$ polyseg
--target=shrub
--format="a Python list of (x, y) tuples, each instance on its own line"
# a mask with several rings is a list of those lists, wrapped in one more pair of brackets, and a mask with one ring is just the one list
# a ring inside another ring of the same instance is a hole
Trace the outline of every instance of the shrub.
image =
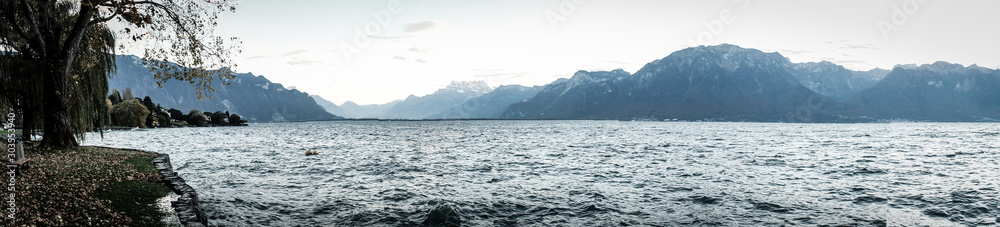
[(214, 125), (222, 126), (227, 125), (226, 119), (227, 121), (228, 116), (224, 113), (220, 111), (217, 111), (211, 115), (211, 121), (213, 125)]
[(150, 113), (150, 111), (137, 100), (132, 99), (125, 101), (113, 106), (111, 113), (113, 121), (119, 126), (136, 127), (145, 127), (145, 122)]
[(179, 110), (172, 108), (168, 110), (168, 114), (169, 113), (171, 119), (179, 120), (182, 121), (186, 121), (186, 116)]
[(208, 121), (208, 120), (204, 114), (198, 110), (193, 110), (186, 116), (188, 117), (187, 121), (190, 125), (197, 126), (205, 126)]
[(241, 126), (246, 124), (247, 120), (243, 120), (239, 115), (235, 114), (231, 114), (229, 117), (229, 122), (228, 120), (229, 125), (237, 126)]
[(170, 117), (166, 112), (165, 112), (160, 111), (156, 113), (157, 115), (157, 119), (160, 125), (158, 126), (163, 127), (171, 127), (172, 125)]

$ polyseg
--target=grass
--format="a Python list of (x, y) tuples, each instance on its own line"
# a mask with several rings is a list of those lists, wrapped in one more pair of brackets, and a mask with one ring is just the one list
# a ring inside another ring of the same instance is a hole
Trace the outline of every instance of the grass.
[(7, 135), (12, 134), (17, 135), (21, 134), (21, 131), (19, 130), (12, 131), (6, 130), (0, 130), (0, 135)]
[[(157, 182), (162, 178), (150, 162), (156, 155), (142, 152), (103, 148), (85, 147), (66, 149), (45, 149), (29, 146), (25, 151), (32, 168), (25, 170), (16, 178), (16, 190), (2, 192), (5, 199), (11, 193), (15, 194), (17, 211), (13, 220), (7, 216), (7, 202), (4, 198), (1, 221), (3, 226), (162, 226), (161, 220), (164, 214), (157, 209), (156, 200), (170, 193), (166, 187)], [(3, 184), (10, 183), (6, 175)]]
[(109, 200), (111, 210), (123, 212), (124, 215), (133, 221), (130, 225), (139, 226), (166, 226), (161, 221), (166, 214), (162, 213), (156, 205), (157, 199), (166, 196), (170, 192), (167, 188), (160, 184), (134, 180), (126, 180), (128, 181), (113, 182), (97, 189), (96, 198)]
[(158, 173), (158, 171), (152, 163), (152, 160), (156, 157), (150, 156), (139, 156), (141, 157), (136, 157), (125, 160), (125, 163), (130, 165), (134, 167), (136, 171), (145, 173), (149, 172), (154, 173)]

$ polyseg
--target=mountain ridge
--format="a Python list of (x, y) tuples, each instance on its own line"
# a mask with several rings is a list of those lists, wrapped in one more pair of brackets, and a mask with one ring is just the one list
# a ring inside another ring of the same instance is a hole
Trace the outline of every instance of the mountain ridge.
[[(901, 64), (887, 70), (878, 68), (865, 71), (855, 71), (828, 61), (795, 63), (779, 53), (723, 44), (714, 46), (691, 47), (676, 51), (663, 58), (651, 61), (633, 74), (621, 69), (606, 71), (578, 71), (568, 78), (560, 78), (543, 86), (528, 87), (516, 85), (506, 85), (495, 89), (479, 82), (454, 82), (432, 94), (421, 96), (411, 95), (405, 99), (382, 105), (367, 105), (371, 108), (381, 108), (381, 115), (368, 117), (402, 119), (579, 119), (798, 122), (861, 122), (903, 120), (932, 121), (999, 121), (1000, 116), (1000, 71), (974, 65), (967, 66), (940, 61), (929, 64)], [(357, 105), (346, 102), (340, 108)]]
[[(203, 100), (197, 99), (195, 89), (186, 81), (169, 80), (164, 82), (162, 87), (157, 86), (152, 73), (142, 65), (142, 61), (138, 57), (130, 55), (117, 55), (116, 60), (118, 69), (115, 75), (108, 80), (109, 89), (123, 90), (129, 87), (135, 96), (141, 98), (147, 95), (155, 102), (166, 108), (175, 108), (183, 111), (187, 111), (196, 109), (202, 111), (227, 111), (243, 116), (243, 118), (252, 122), (277, 122), (339, 119), (340, 117), (329, 113), (320, 106), (306, 93), (293, 89), (288, 89), (279, 83), (273, 83), (265, 77), (254, 75), (250, 73), (237, 73), (234, 79), (226, 81), (214, 80), (210, 85), (218, 91), (210, 93)], [(230, 85), (223, 85), (227, 81)]]

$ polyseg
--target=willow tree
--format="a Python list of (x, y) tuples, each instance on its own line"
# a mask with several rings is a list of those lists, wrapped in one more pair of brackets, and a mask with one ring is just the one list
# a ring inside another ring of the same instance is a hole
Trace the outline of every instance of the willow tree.
[[(113, 32), (104, 25), (97, 25), (87, 31), (81, 42), (81, 47), (77, 59), (71, 68), (69, 79), (69, 86), (67, 96), (70, 100), (69, 108), (71, 116), (75, 116), (71, 122), (75, 135), (82, 138), (86, 131), (99, 129), (108, 123), (108, 109), (104, 95), (107, 90), (107, 79), (114, 71), (116, 67), (114, 58), (115, 38)], [(36, 62), (30, 60), (17, 48), (5, 48), (0, 57), (0, 93), (5, 99), (0, 100), (0, 106), (22, 110), (17, 117), (23, 122), (22, 138), (30, 138), (32, 132), (41, 129), (37, 123), (44, 111), (40, 97), (42, 97), (41, 81), (34, 79), (40, 77), (42, 73)], [(61, 23), (66, 24), (73, 16), (63, 16)], [(72, 6), (68, 4), (60, 5), (67, 10)], [(8, 35), (4, 30), (0, 30), (0, 34)]]
[[(113, 22), (120, 26), (119, 34), (127, 41), (138, 43), (133, 48), (144, 49), (143, 63), (154, 73), (158, 86), (170, 79), (183, 80), (194, 84), (199, 98), (214, 90), (210, 85), (214, 79), (227, 80), (234, 78), (234, 73), (228, 69), (235, 65), (229, 60), (237, 50), (235, 44), (212, 34), (220, 12), (235, 11), (235, 2), (230, 0), (15, 0), (2, 0), (0, 4), (0, 27), (6, 35), (0, 38), (0, 45), (20, 55), (24, 61), (31, 62), (40, 73), (20, 75), (40, 84), (44, 137), (41, 145), (59, 147), (78, 146), (74, 133), (74, 122), (87, 117), (71, 115), (72, 101), (71, 89), (77, 85), (72, 76), (72, 70), (81, 52), (81, 44), (90, 29)], [(61, 23), (61, 19), (68, 16), (68, 23)], [(105, 90), (100, 93), (102, 97), (107, 93), (105, 81)], [(68, 2), (72, 7), (61, 7)]]

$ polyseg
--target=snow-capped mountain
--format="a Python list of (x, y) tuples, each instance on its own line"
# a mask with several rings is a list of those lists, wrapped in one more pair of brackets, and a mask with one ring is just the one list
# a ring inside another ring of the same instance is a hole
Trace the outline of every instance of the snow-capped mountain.
[[(367, 109), (380, 109), (379, 115), (368, 117), (414, 119), (465, 118), (550, 119), (691, 120), (730, 121), (833, 122), (864, 122), (900, 119), (926, 121), (1000, 121), (1000, 70), (940, 62), (923, 65), (899, 65), (890, 70), (880, 69), (853, 71), (831, 62), (793, 63), (779, 53), (768, 53), (757, 50), (725, 44), (716, 46), (700, 46), (677, 51), (664, 58), (652, 61), (633, 74), (620, 69), (609, 71), (578, 71), (569, 78), (562, 78), (542, 87), (505, 86), (495, 89), (482, 82), (454, 82), (432, 94), (420, 97), (412, 95), (407, 99)], [(346, 103), (339, 108), (346, 110), (354, 103)]]
[(485, 81), (467, 81), (465, 82), (453, 81), (447, 87), (440, 89), (433, 93), (425, 96), (419, 96), (411, 95), (388, 110), (384, 118), (399, 119), (426, 119), (434, 115), (439, 114), (449, 109), (459, 105), (471, 99), (485, 94), (493, 90)]
[(447, 87), (438, 91), (439, 92), (452, 91), (460, 93), (465, 93), (469, 92), (474, 93), (487, 93), (492, 91), (496, 88), (491, 87), (484, 81), (452, 81)]
[(826, 61), (818, 62), (799, 63), (791, 65), (792, 75), (801, 83), (812, 90), (835, 100), (843, 100), (859, 92), (870, 88), (883, 78), (888, 72), (887, 70), (875, 69), (863, 72), (849, 70), (839, 65)]
[(451, 108), (439, 114), (434, 115), (428, 118), (435, 119), (492, 119), (499, 118), (502, 113), (513, 103), (523, 101), (534, 96), (540, 92), (544, 87), (540, 86), (529, 87), (517, 85), (506, 85), (497, 88), (491, 92), (485, 94), (481, 96), (473, 98), (457, 106)]
[(567, 90), (569, 82), (549, 85), (535, 97), (525, 102), (512, 104), (503, 116), (507, 118), (546, 119), (661, 119), (755, 121), (782, 121), (788, 113), (793, 113), (799, 105), (805, 105), (810, 96), (821, 96), (800, 84), (792, 75), (787, 66), (791, 65), (788, 59), (776, 53), (766, 53), (753, 49), (746, 49), (731, 45), (692, 47), (675, 52), (662, 59), (651, 62), (631, 76), (623, 71), (601, 72), (591, 72), (601, 74), (615, 74), (611, 78), (590, 83), (574, 84)]

